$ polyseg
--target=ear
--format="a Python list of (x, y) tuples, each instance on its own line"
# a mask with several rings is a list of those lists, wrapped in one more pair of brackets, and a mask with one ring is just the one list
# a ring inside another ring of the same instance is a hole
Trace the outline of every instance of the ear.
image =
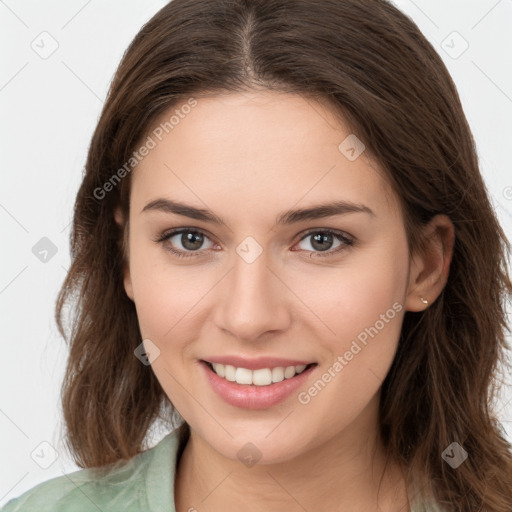
[(123, 282), (126, 294), (133, 302), (134, 298), (130, 271), (129, 258), (128, 229), (128, 224), (122, 211), (118, 206), (114, 211), (114, 217), (116, 222), (123, 231), (123, 238), (121, 246), (122, 246), (124, 266), (123, 269)]
[[(423, 233), (425, 244), (421, 252), (413, 256), (410, 266), (409, 281), (405, 305), (405, 309), (409, 311), (422, 311), (436, 300), (442, 291), (448, 279), (449, 269), (452, 257), (455, 237), (454, 226), (447, 215), (436, 215), (425, 227)], [(423, 302), (422, 298), (428, 301), (428, 304)]]

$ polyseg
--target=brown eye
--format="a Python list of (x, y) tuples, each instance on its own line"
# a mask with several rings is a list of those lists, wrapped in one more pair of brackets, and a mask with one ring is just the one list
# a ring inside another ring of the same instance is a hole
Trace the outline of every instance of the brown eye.
[(203, 242), (204, 237), (202, 234), (194, 232), (182, 232), (179, 240), (183, 247), (187, 250), (194, 251), (200, 249)]
[(157, 241), (163, 243), (166, 249), (170, 252), (180, 257), (192, 257), (198, 255), (208, 248), (202, 248), (205, 240), (211, 240), (202, 232), (195, 229), (181, 229), (177, 230), (172, 230), (164, 233)]
[[(310, 248), (302, 248), (305, 250), (321, 257), (330, 256), (341, 251), (354, 244), (353, 239), (349, 238), (346, 234), (337, 232), (330, 230), (319, 230), (315, 231), (311, 231), (302, 238), (300, 242), (310, 239)], [(336, 241), (340, 242), (333, 250), (332, 248)]]

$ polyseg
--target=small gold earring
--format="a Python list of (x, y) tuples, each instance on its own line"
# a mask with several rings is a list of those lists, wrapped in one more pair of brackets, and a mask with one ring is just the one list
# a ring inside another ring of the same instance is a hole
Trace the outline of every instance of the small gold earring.
[(427, 299), (425, 299), (422, 297), (420, 297), (420, 299), (423, 303), (428, 305), (428, 303), (429, 303)]

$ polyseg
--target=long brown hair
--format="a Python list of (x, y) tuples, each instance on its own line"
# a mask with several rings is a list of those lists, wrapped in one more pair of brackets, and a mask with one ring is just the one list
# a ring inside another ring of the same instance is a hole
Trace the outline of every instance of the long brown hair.
[[(505, 512), (512, 510), (512, 454), (491, 404), (499, 388), (499, 363), (506, 365), (506, 302), (512, 290), (506, 262), (511, 248), (493, 212), (479, 169), (474, 142), (454, 84), (439, 55), (408, 17), (384, 0), (173, 0), (145, 24), (128, 48), (115, 75), (89, 149), (85, 173), (76, 199), (71, 240), (72, 264), (57, 301), (56, 318), (63, 337), (66, 304), (70, 304), (69, 358), (61, 395), (68, 447), (80, 467), (98, 467), (128, 459), (146, 448), (147, 433), (157, 418), (172, 419), (173, 409), (151, 369), (134, 357), (134, 350), (141, 342), (135, 307), (124, 291), (122, 277), (124, 262), (123, 229), (116, 224), (113, 213), (117, 206), (128, 213), (131, 170), (125, 166), (156, 120), (166, 110), (207, 92), (234, 92), (259, 87), (326, 100), (360, 138), (385, 171), (400, 201), (411, 254), (423, 247), (418, 228), (437, 214), (448, 214), (455, 227), (455, 243), (449, 278), (439, 298), (424, 312), (406, 312), (396, 357), (382, 387), (380, 409), (381, 435), (390, 455), (407, 468), (418, 499), (429, 496), (447, 510)], [(456, 470), (444, 461), (441, 453), (456, 441), (469, 455)]]

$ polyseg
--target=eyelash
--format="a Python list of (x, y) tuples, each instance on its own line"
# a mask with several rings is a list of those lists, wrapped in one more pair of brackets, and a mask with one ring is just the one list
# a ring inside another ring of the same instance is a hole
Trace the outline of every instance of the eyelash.
[[(355, 241), (354, 239), (345, 233), (336, 231), (331, 229), (317, 229), (308, 231), (297, 243), (302, 241), (310, 236), (314, 234), (326, 234), (331, 235), (344, 244), (333, 250), (323, 251), (305, 251), (311, 253), (311, 257), (315, 254), (319, 257), (327, 257), (332, 256), (354, 245)], [(204, 235), (206, 238), (211, 239), (202, 230), (195, 228), (179, 228), (163, 232), (160, 236), (155, 239), (155, 243), (162, 243), (168, 240), (177, 234), (186, 233), (190, 233)], [(169, 246), (165, 246), (165, 249), (174, 255), (181, 258), (188, 258), (197, 256), (201, 251), (185, 251), (177, 250)]]

